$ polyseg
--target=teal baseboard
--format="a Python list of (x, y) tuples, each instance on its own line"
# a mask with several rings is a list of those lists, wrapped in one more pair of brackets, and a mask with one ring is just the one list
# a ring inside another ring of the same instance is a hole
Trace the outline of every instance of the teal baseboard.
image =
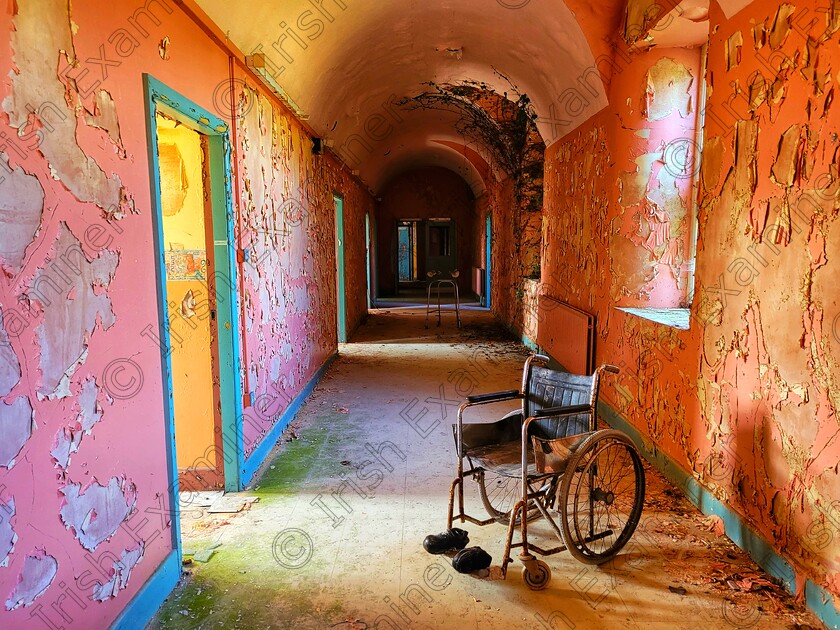
[(173, 550), (142, 587), (111, 626), (111, 630), (141, 630), (146, 627), (158, 610), (177, 584), (181, 574), (181, 562), (178, 550)]
[[(790, 593), (796, 593), (796, 576), (794, 567), (778, 554), (773, 549), (758, 533), (744, 522), (740, 516), (714, 496), (689, 473), (643, 437), (639, 431), (611, 407), (601, 402), (599, 408), (601, 417), (611, 426), (627, 434), (635, 444), (641, 454), (671, 482), (682, 490), (690, 501), (705, 515), (716, 515), (723, 520), (726, 535), (769, 574), (779, 580)], [(840, 629), (840, 616), (833, 596), (809, 580), (805, 584), (805, 603), (828, 628)]]
[(295, 397), (287, 408), (277, 419), (269, 432), (245, 461), (242, 470), (240, 480), (242, 487), (246, 486), (252, 481), (254, 476), (271, 452), (282, 433), (288, 426), (307, 398), (321, 379), (326, 371), (338, 355), (334, 353), (322, 365), (309, 381), (301, 392)]
[(809, 580), (806, 580), (805, 587), (805, 597), (807, 605), (828, 628), (835, 629), (840, 628), (840, 612), (837, 608), (835, 598), (829, 593)]
[(538, 344), (525, 335), (523, 334), (521, 337), (523, 344), (529, 349), (534, 352), (538, 352), (539, 348)]

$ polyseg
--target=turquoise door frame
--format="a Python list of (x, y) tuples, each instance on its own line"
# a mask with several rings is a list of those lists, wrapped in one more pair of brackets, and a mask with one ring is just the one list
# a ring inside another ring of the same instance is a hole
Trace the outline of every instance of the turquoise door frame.
[(178, 472), (175, 447), (175, 423), (170, 341), (168, 331), (169, 313), (166, 284), (165, 247), (162, 216), (156, 114), (160, 112), (205, 136), (208, 144), (209, 160), (211, 215), (213, 239), (214, 281), (216, 297), (216, 336), (219, 360), (220, 397), (225, 491), (240, 491), (240, 474), (243, 464), (242, 404), (241, 385), (239, 378), (240, 362), (236, 253), (233, 239), (234, 223), (231, 183), (231, 148), (228, 124), (149, 75), (144, 73), (144, 86), (151, 189), (153, 229), (157, 283), (158, 312), (161, 330), (160, 341), (165, 420), (168, 451), (167, 455), (174, 544), (180, 552), (180, 536), (178, 494)]
[(368, 310), (372, 307), (373, 301), (372, 287), (371, 264), (371, 226), (370, 213), (368, 212), (365, 217), (366, 258), (367, 295), (367, 306)]
[(491, 308), (491, 281), (492, 241), (492, 215), (488, 212), (486, 219), (485, 250), (486, 250), (485, 259), (485, 283), (484, 292), (485, 294), (483, 302), (485, 307)]
[(346, 299), (345, 274), (345, 263), (344, 222), (344, 203), (342, 198), (338, 195), (334, 195), (336, 218), (336, 254), (337, 276), (337, 311), (338, 343), (347, 343)]

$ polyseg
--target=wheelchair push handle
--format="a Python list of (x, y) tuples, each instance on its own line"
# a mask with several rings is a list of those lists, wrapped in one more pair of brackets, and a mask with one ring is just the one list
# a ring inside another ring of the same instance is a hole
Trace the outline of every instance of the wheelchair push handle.
[(603, 369), (607, 372), (613, 373), (616, 374), (620, 372), (619, 368), (613, 365), (609, 364), (603, 364)]

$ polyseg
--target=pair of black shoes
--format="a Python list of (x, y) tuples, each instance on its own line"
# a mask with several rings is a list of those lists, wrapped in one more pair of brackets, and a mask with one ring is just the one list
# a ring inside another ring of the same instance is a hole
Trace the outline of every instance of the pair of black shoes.
[(423, 542), (424, 549), (431, 554), (441, 554), (453, 551), (458, 551), (452, 561), (453, 568), (460, 573), (469, 573), (488, 568), (492, 562), (491, 556), (485, 551), (479, 547), (465, 548), (469, 541), (468, 533), (464, 530), (457, 528), (451, 528), (437, 535), (428, 535)]

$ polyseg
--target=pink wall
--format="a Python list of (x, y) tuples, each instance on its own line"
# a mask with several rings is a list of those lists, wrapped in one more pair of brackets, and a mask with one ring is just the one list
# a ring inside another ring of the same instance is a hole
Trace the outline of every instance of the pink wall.
[[(67, 3), (56, 0), (30, 0), (5, 4), (0, 14), (0, 32), (12, 34), (0, 56), (0, 143), (0, 223), (0, 253), (4, 272), (0, 285), (4, 330), (0, 332), (0, 503), (0, 591), (7, 600), (2, 624), (13, 627), (61, 622), (56, 602), (64, 609), (66, 627), (103, 627), (113, 620), (172, 549), (160, 359), (157, 313), (142, 73), (146, 72), (210, 111), (228, 118), (229, 57), (171, 2), (152, 4), (156, 19), (131, 20), (138, 2), (112, 2), (107, 12), (94, 2)], [(246, 322), (250, 327), (243, 350), (251, 389), (258, 394), (295, 396), (336, 346), (334, 292), (319, 290), (334, 277), (333, 189), (345, 195), (348, 215), (348, 322), (356, 323), (364, 312), (364, 241), (358, 219), (371, 204), (368, 195), (328, 157), (314, 158), (299, 126), (262, 97), (263, 124), (272, 116), (268, 137), (246, 115), (234, 143), (241, 178), (235, 187), (241, 243), (259, 253), (279, 216), (278, 203), (289, 197), (301, 199), (308, 216), (308, 229), (292, 231), (280, 252), (245, 276)], [(71, 67), (59, 49), (75, 55), (79, 65)], [(265, 200), (253, 202), (256, 187), (265, 187)], [(253, 132), (258, 145), (242, 143), (243, 135)], [(246, 441), (254, 442), (259, 430), (246, 428)], [(280, 165), (269, 184), (259, 179)], [(98, 514), (95, 523), (85, 521), (91, 508)], [(288, 305), (287, 319), (278, 314), (281, 303)], [(95, 64), (104, 52), (110, 65)], [(287, 348), (308, 351), (291, 356)], [(158, 46), (168, 37), (165, 54)]]
[(271, 429), (277, 418), (337, 347), (334, 193), (344, 198), (345, 254), (348, 331), (356, 328), (367, 312), (366, 294), (364, 216), (372, 207), (372, 198), (328, 155), (312, 156), (310, 139), (290, 116), (258, 91), (253, 82), (242, 74), (235, 79), (241, 90), (238, 103), (243, 113), (238, 128), (239, 168), (242, 196), (239, 230), (249, 258), (243, 268), (245, 287), (245, 347), (249, 372), (243, 389), (256, 393), (253, 406), (246, 410), (244, 422), (245, 455), (249, 455)]
[[(701, 180), (697, 291), (691, 307), (691, 330), (682, 331), (615, 310), (618, 305), (662, 306), (680, 293), (658, 254), (655, 280), (648, 282), (651, 253), (644, 244), (624, 242), (639, 224), (633, 217), (640, 205), (626, 203), (628, 176), (639, 159), (666, 141), (668, 120), (675, 122), (672, 140), (692, 140), (690, 116), (662, 118), (644, 139), (638, 131), (652, 126), (643, 113), (647, 82), (641, 79), (662, 59), (671, 58), (697, 78), (698, 61), (691, 51), (658, 50), (633, 55), (610, 85), (610, 107), (548, 149), (545, 211), (549, 232), (543, 264), (543, 290), (597, 315), (597, 359), (622, 366), (616, 385), (605, 390), (606, 400), (648, 439), (736, 513), (796, 568), (800, 589), (806, 576), (835, 595), (840, 595), (840, 533), (833, 503), (840, 492), (838, 431), (840, 320), (836, 276), (828, 266), (840, 252), (840, 230), (837, 226), (836, 136), (839, 120), (828, 79), (840, 65), (837, 25), (811, 1), (798, 5), (791, 18), (777, 17), (778, 3), (754, 2), (728, 22), (713, 2), (708, 74), (709, 92)], [(681, 183), (664, 195), (646, 174), (634, 197), (647, 209), (691, 206), (691, 187)], [(663, 150), (654, 160), (651, 174), (666, 168), (668, 159)], [(683, 95), (677, 80), (662, 92), (675, 99)]]

